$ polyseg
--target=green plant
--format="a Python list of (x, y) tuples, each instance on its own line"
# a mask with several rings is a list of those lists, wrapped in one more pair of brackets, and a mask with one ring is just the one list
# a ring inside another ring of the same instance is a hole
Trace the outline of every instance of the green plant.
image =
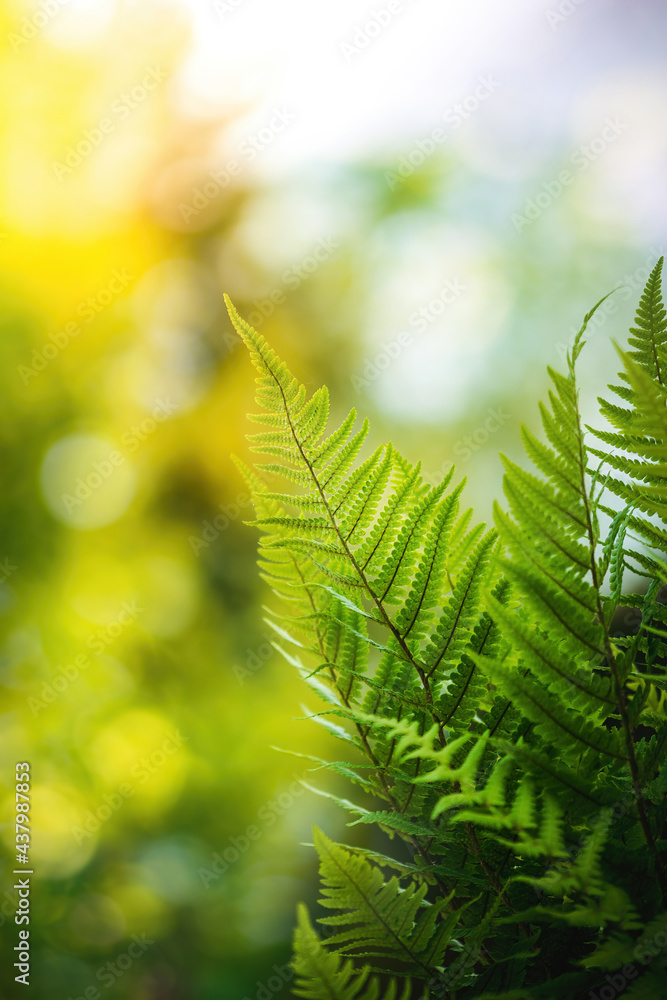
[[(243, 469), (254, 491), (262, 574), (285, 604), (274, 625), (288, 656), (326, 705), (314, 718), (341, 739), (353, 760), (328, 764), (368, 795), (365, 805), (340, 801), (358, 824), (375, 824), (403, 845), (396, 858), (333, 843), (316, 829), (327, 937), (321, 941), (302, 907), (295, 942), (296, 995), (314, 1000), (372, 1000), (398, 997), (511, 998), (659, 998), (667, 995), (667, 880), (665, 875), (667, 760), (666, 664), (667, 502), (667, 324), (660, 291), (662, 259), (647, 282), (615, 392), (621, 403), (599, 400), (613, 430), (592, 430), (582, 425), (575, 371), (591, 310), (573, 344), (564, 375), (550, 370), (553, 387), (541, 412), (545, 441), (521, 430), (532, 473), (504, 458), (506, 510), (496, 504), (494, 529), (488, 530), (459, 508), (463, 485), (431, 485), (389, 443), (361, 460), (369, 423), (356, 430), (354, 411), (327, 437), (328, 393), (323, 387), (310, 397), (262, 338), (227, 305), (258, 371), (257, 400), (264, 412), (250, 418), (270, 429), (250, 437), (252, 449), (270, 456), (270, 463)], [(646, 578), (644, 593), (623, 593), (626, 567)], [(263, 476), (286, 479), (295, 489), (276, 493)], [(618, 628), (622, 608), (634, 627)]]

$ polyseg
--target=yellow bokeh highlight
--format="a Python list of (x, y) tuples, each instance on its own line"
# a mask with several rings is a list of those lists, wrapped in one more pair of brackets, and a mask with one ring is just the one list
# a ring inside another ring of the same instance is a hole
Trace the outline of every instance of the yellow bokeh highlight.
[(101, 788), (118, 791), (125, 801), (121, 807), (133, 813), (150, 816), (163, 810), (175, 801), (180, 793), (189, 768), (188, 736), (156, 712), (132, 710), (119, 716), (96, 733), (87, 752), (91, 770), (99, 778)]
[(114, 871), (113, 881), (109, 881), (107, 892), (121, 910), (126, 921), (128, 934), (145, 932), (149, 934), (162, 935), (168, 932), (170, 928), (169, 906), (154, 891), (142, 883), (142, 872), (134, 866), (124, 866), (121, 870)]
[(84, 799), (75, 789), (68, 787), (49, 786), (37, 783), (31, 789), (31, 822), (30, 859), (39, 878), (63, 879), (74, 875), (86, 866), (93, 854), (95, 845), (92, 838), (77, 839), (74, 832), (84, 806)]

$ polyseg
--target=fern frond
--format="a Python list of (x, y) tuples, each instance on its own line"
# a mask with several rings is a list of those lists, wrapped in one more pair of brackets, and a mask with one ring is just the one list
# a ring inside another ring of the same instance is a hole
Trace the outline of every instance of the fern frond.
[[(311, 789), (348, 813), (350, 826), (376, 826), (410, 857), (393, 859), (369, 847), (345, 847), (315, 831), (329, 936), (323, 944), (302, 909), (295, 944), (296, 994), (314, 1000), (399, 1000), (417, 997), (408, 978), (423, 981), (423, 1000), (449, 995), (466, 1000), (542, 1000), (588, 994), (595, 970), (614, 969), (667, 901), (667, 606), (667, 319), (660, 290), (661, 260), (646, 285), (612, 400), (600, 400), (609, 428), (595, 432), (583, 425), (576, 371), (587, 325), (603, 300), (586, 315), (561, 372), (551, 369), (548, 401), (540, 406), (542, 434), (523, 428), (520, 434), (531, 468), (504, 458), (504, 510), (496, 503), (492, 531), (459, 508), (465, 484), (455, 482), (453, 469), (434, 486), (390, 444), (368, 449), (369, 426), (352, 412), (331, 429), (328, 390), (306, 391), (264, 339), (227, 306), (257, 370), (258, 433), (249, 436), (250, 449), (267, 459), (245, 474), (254, 493), (262, 575), (287, 606), (269, 618), (279, 651), (324, 702), (324, 710), (306, 715), (346, 746), (345, 761), (302, 755), (317, 769), (326, 768), (370, 797), (361, 805), (325, 789)], [(654, 987), (667, 962), (661, 958), (625, 992), (639, 998)], [(641, 592), (626, 594), (630, 572), (641, 578)]]
[(412, 991), (409, 980), (405, 981), (402, 991), (395, 978), (390, 980), (386, 988), (382, 990), (377, 976), (371, 975), (371, 969), (366, 964), (357, 972), (351, 960), (327, 949), (321, 942), (310, 921), (307, 909), (303, 904), (298, 907), (298, 924), (295, 932), (293, 965), (296, 975), (296, 983), (293, 989), (294, 995), (309, 1000), (409, 1000)]
[[(337, 429), (325, 436), (330, 404), (326, 392), (318, 390), (311, 398), (261, 336), (245, 323), (227, 300), (230, 315), (258, 370), (257, 401), (267, 412), (269, 431), (251, 436), (254, 450), (264, 450), (283, 461), (258, 465), (259, 471), (284, 478), (297, 487), (292, 501), (289, 493), (264, 487), (266, 499), (280, 509), (265, 516), (261, 512), (255, 524), (263, 534), (260, 551), (263, 573), (279, 595), (301, 609), (301, 627), (312, 614), (315, 633), (311, 647), (322, 647), (322, 676), (329, 676), (346, 701), (393, 715), (407, 703), (422, 703), (432, 722), (438, 722), (438, 688), (460, 666), (483, 615), (482, 590), (490, 575), (490, 554), (496, 534), (481, 536), (479, 527), (467, 528), (468, 518), (456, 521), (462, 485), (451, 489), (452, 472), (433, 488), (390, 446), (377, 448), (367, 459), (359, 458), (368, 433), (367, 422), (355, 433), (353, 411)], [(385, 654), (372, 675), (349, 660), (349, 649), (358, 647), (352, 638), (338, 644), (340, 653), (323, 639), (331, 618)], [(363, 617), (370, 614), (384, 635), (381, 639), (336, 612), (338, 598), (357, 604)], [(379, 760), (389, 761), (392, 748), (381, 743), (376, 748)], [(299, 512), (298, 517), (287, 512), (291, 506)]]
[(633, 350), (628, 353), (635, 363), (646, 371), (654, 383), (665, 386), (667, 373), (665, 367), (667, 348), (667, 314), (664, 307), (661, 289), (661, 281), (664, 259), (662, 256), (654, 267), (640, 300), (635, 319), (636, 326), (630, 329), (629, 344)]
[(408, 974), (428, 979), (433, 966), (440, 964), (455, 924), (449, 919), (441, 919), (443, 909), (451, 900), (444, 900), (436, 905), (425, 905), (426, 885), (419, 887), (412, 879), (403, 888), (395, 876), (385, 883), (382, 872), (366, 859), (336, 844), (315, 828), (314, 842), (319, 855), (323, 895), (320, 902), (325, 908), (336, 911), (332, 916), (321, 918), (320, 924), (344, 929), (328, 938), (329, 945), (337, 948), (340, 954), (370, 957), (376, 960), (375, 966), (383, 970), (391, 967), (391, 962), (401, 962)]

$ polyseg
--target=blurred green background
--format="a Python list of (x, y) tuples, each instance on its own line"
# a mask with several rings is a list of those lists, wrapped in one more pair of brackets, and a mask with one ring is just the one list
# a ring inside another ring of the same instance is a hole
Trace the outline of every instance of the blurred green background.
[(0, 11), (1, 76), (5, 99), (0, 156), (0, 269), (2, 392), (0, 521), (2, 884), (0, 888), (0, 995), (21, 995), (15, 979), (13, 765), (29, 760), (32, 771), (31, 989), (37, 997), (144, 1000), (263, 1000), (286, 995), (294, 904), (316, 898), (315, 865), (308, 843), (313, 822), (340, 840), (360, 836), (337, 808), (299, 783), (339, 792), (331, 775), (274, 748), (336, 759), (341, 751), (327, 731), (302, 717), (319, 706), (271, 646), (261, 606), (272, 600), (257, 578), (251, 506), (230, 455), (247, 457), (245, 413), (253, 408), (253, 374), (222, 307), (225, 290), (308, 385), (330, 385), (336, 418), (354, 404), (372, 419), (374, 442), (389, 437), (435, 481), (454, 462), (469, 481), (468, 500), (484, 518), (501, 486), (500, 450), (518, 456), (520, 422), (536, 423), (537, 401), (546, 388), (545, 364), (559, 365), (585, 311), (611, 288), (619, 288), (595, 322), (582, 368), (588, 417), (615, 364), (610, 339), (623, 339), (649, 269), (663, 250), (667, 161), (665, 7), (658, 2), (471, 2), (403, 1), (387, 21), (382, 4), (252, 0), (43, 0), (8, 3)]

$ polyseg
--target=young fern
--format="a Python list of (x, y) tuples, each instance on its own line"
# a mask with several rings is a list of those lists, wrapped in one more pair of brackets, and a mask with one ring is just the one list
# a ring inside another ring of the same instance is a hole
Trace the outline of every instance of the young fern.
[[(250, 436), (251, 448), (271, 458), (253, 471), (242, 466), (255, 495), (262, 575), (284, 603), (271, 619), (282, 651), (326, 705), (313, 718), (340, 739), (356, 760), (328, 764), (370, 797), (366, 805), (336, 798), (357, 824), (372, 825), (404, 844), (398, 856), (336, 844), (316, 830), (323, 885), (321, 924), (334, 932), (321, 942), (302, 908), (295, 940), (296, 995), (315, 1000), (372, 1000), (446, 996), (462, 1000), (585, 997), (602, 982), (600, 972), (620, 969), (667, 905), (665, 868), (667, 764), (667, 611), (661, 599), (667, 549), (667, 323), (660, 293), (660, 261), (642, 298), (617, 392), (625, 407), (601, 400), (601, 410), (614, 429), (593, 432), (612, 452), (591, 445), (580, 414), (576, 367), (593, 309), (585, 318), (562, 374), (551, 370), (549, 403), (541, 407), (544, 440), (521, 430), (533, 473), (504, 458), (506, 511), (496, 504), (492, 531), (460, 510), (463, 484), (454, 485), (453, 471), (434, 487), (389, 444), (363, 456), (369, 433), (367, 420), (357, 429), (354, 410), (332, 431), (325, 387), (309, 396), (261, 336), (244, 322), (227, 299), (230, 315), (257, 368), (257, 401), (265, 412), (250, 418), (270, 429)], [(627, 996), (650, 997), (658, 977), (643, 964)], [(645, 592), (623, 595), (623, 571), (629, 567), (648, 579)], [(640, 624), (631, 635), (618, 633), (618, 612), (629, 605)]]
[(386, 990), (382, 990), (377, 976), (372, 976), (370, 966), (364, 965), (358, 972), (351, 961), (324, 947), (312, 926), (307, 908), (301, 904), (298, 911), (298, 924), (295, 936), (295, 956), (294, 967), (297, 977), (297, 984), (293, 995), (310, 1000), (320, 1000), (323, 996), (333, 1000), (411, 1000), (410, 980), (404, 981), (403, 988), (400, 992), (396, 979), (390, 979)]

